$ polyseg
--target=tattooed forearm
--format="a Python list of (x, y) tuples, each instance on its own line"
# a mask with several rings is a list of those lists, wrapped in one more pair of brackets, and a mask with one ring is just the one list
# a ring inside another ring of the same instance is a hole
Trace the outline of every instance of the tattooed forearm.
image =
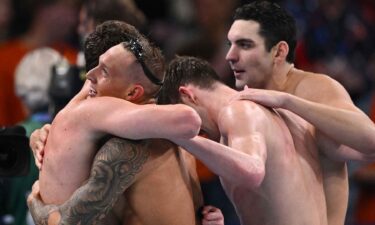
[(57, 212), (58, 208), (57, 206), (53, 205), (43, 205), (43, 204), (40, 199), (36, 198), (31, 199), (33, 200), (28, 199), (28, 205), (29, 209), (34, 221), (35, 221), (35, 224), (40, 225), (47, 225), (48, 223), (48, 219), (51, 213), (56, 212)]
[(143, 165), (149, 156), (149, 153), (143, 144), (117, 138), (112, 138), (100, 149), (95, 158), (90, 177), (88, 182), (77, 190), (68, 201), (59, 207), (61, 218), (60, 224), (95, 224), (101, 219), (112, 209), (118, 198), (134, 181), (135, 175), (141, 171)]

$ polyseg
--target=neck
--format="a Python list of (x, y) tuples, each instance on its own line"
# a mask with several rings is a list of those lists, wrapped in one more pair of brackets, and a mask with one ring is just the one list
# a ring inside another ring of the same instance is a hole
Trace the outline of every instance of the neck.
[(134, 103), (140, 105), (151, 104), (155, 104), (156, 101), (155, 98), (148, 98), (144, 97), (146, 98), (142, 98), (137, 101), (133, 102)]
[(238, 92), (223, 84), (219, 83), (218, 83), (215, 88), (214, 90), (209, 90), (201, 89), (197, 88), (196, 94), (199, 100), (199, 102), (207, 111), (210, 115), (212, 119), (216, 122), (218, 121), (218, 117), (220, 113), (221, 109), (227, 105), (231, 99), (231, 98)]
[(294, 64), (288, 63), (284, 63), (283, 65), (277, 66), (273, 69), (272, 76), (269, 83), (267, 84), (265, 89), (281, 91), (285, 90), (286, 87), (289, 79), (289, 76), (294, 68)]

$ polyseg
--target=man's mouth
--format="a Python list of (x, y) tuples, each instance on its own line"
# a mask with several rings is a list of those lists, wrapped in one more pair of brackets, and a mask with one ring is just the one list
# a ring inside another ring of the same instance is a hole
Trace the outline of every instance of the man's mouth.
[(244, 70), (236, 69), (232, 69), (233, 72), (235, 77), (237, 77), (244, 73), (245, 71)]
[(89, 91), (89, 96), (91, 97), (95, 97), (97, 93), (93, 88), (90, 88)]

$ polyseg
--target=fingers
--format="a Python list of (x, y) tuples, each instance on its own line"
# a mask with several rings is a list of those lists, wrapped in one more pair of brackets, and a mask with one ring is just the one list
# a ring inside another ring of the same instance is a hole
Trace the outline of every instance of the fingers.
[(224, 222), (222, 221), (212, 221), (202, 220), (202, 225), (224, 225)]
[(30, 206), (34, 200), (34, 199), (38, 199), (39, 197), (39, 182), (38, 180), (33, 184), (32, 188), (32, 192), (28, 195), (27, 202), (28, 206), (30, 207)]
[(40, 162), (36, 157), (35, 159), (35, 164), (38, 169), (41, 170), (42, 164), (41, 160)]
[(37, 137), (39, 137), (40, 129), (37, 129), (33, 131), (30, 136), (30, 147), (32, 150), (33, 152), (36, 148), (36, 144), (39, 138)]
[(34, 156), (35, 160), (35, 164), (40, 171), (42, 165), (44, 152), (43, 147), (44, 149), (44, 144), (39, 141), (35, 144), (33, 151)]
[(46, 124), (40, 129), (35, 130), (31, 135), (30, 138), (30, 146), (33, 152), (33, 153), (35, 160), (35, 164), (38, 168), (40, 171), (43, 163), (44, 151), (45, 144), (49, 133), (51, 125), (50, 124)]
[(205, 206), (204, 206), (202, 210), (202, 214), (204, 215), (212, 211), (213, 212), (217, 210), (219, 210), (219, 211), (221, 210), (211, 205), (207, 205)]
[(32, 192), (34, 195), (38, 195), (40, 190), (39, 185), (39, 180), (36, 180), (33, 185), (32, 188)]
[(32, 151), (34, 156), (35, 164), (40, 171), (41, 168), (41, 159), (40, 150), (39, 150), (42, 144), (39, 140), (40, 133), (40, 129), (38, 129), (33, 132), (32, 133), (30, 137), (30, 147)]
[(216, 211), (213, 211), (208, 213), (204, 215), (204, 219), (211, 220), (219, 220), (223, 219), (223, 216), (220, 210)]
[(41, 140), (44, 144), (46, 142), (50, 129), (51, 125), (49, 124), (44, 125), (41, 129), (40, 136), (40, 142)]
[(202, 213), (203, 217), (202, 221), (202, 225), (224, 225), (224, 217), (220, 209), (210, 205), (203, 207)]

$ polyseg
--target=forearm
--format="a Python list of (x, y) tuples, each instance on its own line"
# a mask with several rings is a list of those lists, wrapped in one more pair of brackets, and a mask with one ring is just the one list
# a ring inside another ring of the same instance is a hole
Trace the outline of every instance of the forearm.
[(176, 143), (192, 154), (205, 164), (209, 169), (223, 179), (231, 183), (253, 188), (257, 186), (262, 178), (262, 174), (264, 165), (258, 158), (236, 150), (224, 145), (215, 142), (198, 136), (192, 139), (182, 139), (172, 140)]
[(29, 199), (28, 204), (29, 210), (36, 225), (58, 225), (60, 220), (59, 208), (55, 205), (44, 205), (42, 201), (38, 198), (34, 198), (30, 201)]
[[(141, 170), (142, 166), (147, 160), (149, 153), (142, 148), (142, 145), (133, 143), (116, 138), (112, 138), (100, 149), (95, 158), (88, 182), (74, 192), (70, 199), (58, 207), (60, 221), (52, 220), (60, 225), (65, 224), (92, 224), (97, 223), (100, 219), (104, 218), (113, 207), (121, 194), (134, 182), (136, 174)], [(36, 221), (37, 224), (52, 224), (51, 213), (52, 212), (43, 211), (49, 214), (41, 217), (42, 221)]]
[(133, 183), (136, 175), (141, 169), (150, 154), (143, 150), (142, 145), (116, 138), (113, 138), (105, 144), (97, 155), (92, 169), (90, 178), (87, 184), (83, 186), (76, 191), (68, 202), (61, 206), (60, 212), (64, 212), (60, 224), (92, 224), (101, 218), (105, 217), (115, 204), (121, 194)]
[(315, 126), (318, 130), (339, 143), (346, 145), (363, 153), (370, 154), (375, 152), (375, 127), (373, 122), (363, 113), (358, 110), (347, 110), (305, 100), (304, 99), (289, 95), (289, 96), (283, 105), (284, 108), (297, 114)]
[[(180, 104), (176, 105), (166, 105), (160, 106), (156, 104), (157, 110), (153, 111), (149, 111), (142, 116), (139, 121), (133, 120), (133, 121), (139, 128), (139, 124), (144, 123), (148, 125), (143, 128), (145, 129), (139, 129), (141, 130), (150, 135), (151, 136), (144, 136), (141, 138), (163, 138), (167, 139), (178, 138), (191, 138), (197, 135), (199, 132), (201, 124), (201, 119), (195, 110), (188, 106)], [(140, 111), (138, 115), (143, 114)]]
[(109, 115), (107, 110), (102, 110), (93, 117), (89, 126), (94, 126), (90, 129), (98, 129), (102, 132), (111, 134), (115, 136), (136, 140), (142, 139), (157, 138), (169, 139), (172, 138), (191, 138), (198, 134), (201, 124), (201, 120), (197, 112), (188, 106), (180, 104), (174, 105), (163, 105), (161, 106), (152, 104), (144, 105), (137, 105), (118, 99), (106, 99), (109, 101), (101, 101), (102, 107), (106, 109), (113, 109)]

